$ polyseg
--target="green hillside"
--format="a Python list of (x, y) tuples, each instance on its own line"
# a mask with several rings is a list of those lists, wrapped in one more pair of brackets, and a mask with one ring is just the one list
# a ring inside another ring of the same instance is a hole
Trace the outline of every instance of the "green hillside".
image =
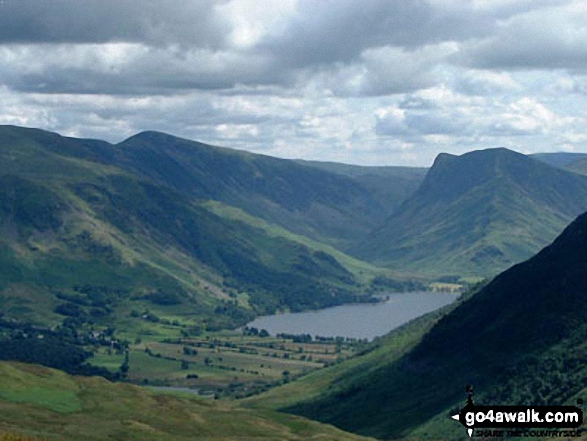
[(389, 361), (372, 360), (357, 368), (357, 361), (351, 361), (336, 367), (336, 371), (322, 371), (309, 377), (326, 379), (318, 394), (308, 399), (295, 393), (296, 384), (289, 385), (291, 400), (282, 400), (279, 388), (269, 392), (269, 402), (293, 412), (328, 422), (350, 431), (385, 438), (407, 436), (428, 438), (465, 439), (467, 435), (462, 428), (447, 417), (461, 407), (465, 397), (463, 392), (466, 384), (475, 385), (477, 403), (542, 405), (547, 404), (572, 404), (587, 383), (587, 325), (584, 320), (587, 313), (586, 289), (587, 263), (587, 213), (572, 223), (552, 244), (530, 259), (507, 270), (478, 292), (463, 301), (451, 312), (442, 318), (419, 340), (418, 333), (413, 333), (412, 347), (397, 356), (392, 346), (398, 344), (392, 333), (384, 344), (388, 349)]
[(362, 237), (384, 220), (388, 213), (388, 206), (394, 204), (393, 198), (403, 196), (388, 192), (388, 198), (375, 198), (372, 194), (372, 189), (349, 177), (291, 161), (224, 148), (214, 147), (156, 132), (144, 132), (132, 137), (117, 145), (115, 157), (105, 160), (166, 185), (181, 193), (188, 193), (193, 197), (216, 200), (242, 209), (248, 213), (281, 226), (293, 232), (331, 243), (342, 247)]
[(397, 210), (402, 203), (410, 196), (414, 193), (423, 181), (428, 170), (427, 168), (392, 166), (361, 166), (329, 162), (309, 161), (299, 160), (298, 163), (314, 167), (330, 172), (349, 177), (368, 190), (370, 194), (382, 207), (386, 215), (390, 215)]
[[(414, 186), (404, 182), (413, 178), (399, 179), (392, 185), (382, 180), (365, 184), (359, 179), (293, 161), (208, 145), (156, 132), (143, 132), (115, 145), (100, 141), (67, 138), (48, 132), (11, 126), (0, 126), (0, 140), (10, 143), (24, 143), (42, 150), (50, 157), (56, 154), (62, 157), (116, 167), (194, 198), (215, 200), (238, 207), (251, 214), (277, 224), (294, 232), (340, 245), (348, 244), (366, 234), (385, 219), (391, 207), (400, 203)], [(409, 177), (411, 173), (408, 168), (402, 173)]]
[(491, 149), (471, 152), (458, 157), (446, 154), (439, 155), (420, 188), (383, 225), (352, 250), (356, 256), (398, 270), (416, 269), (438, 275), (491, 275), (529, 257), (555, 238), (569, 221), (587, 209), (587, 178), (567, 172), (506, 149)]
[(306, 440), (310, 439), (331, 440), (359, 440), (364, 438), (346, 433), (331, 426), (272, 411), (249, 411), (226, 402), (220, 402), (184, 393), (170, 395), (126, 384), (115, 384), (96, 377), (71, 377), (61, 372), (33, 365), (0, 362), (0, 439), (17, 440), (32, 438), (36, 440), (103, 440), (108, 439), (173, 441), (188, 440)]
[[(185, 325), (196, 324), (213, 329), (245, 323), (255, 315), (281, 309), (297, 310), (327, 306), (357, 300), (377, 269), (347, 256), (335, 249), (248, 214), (240, 217), (232, 215), (239, 209), (225, 203), (209, 201), (225, 197), (236, 204), (264, 200), (260, 206), (273, 205), (296, 216), (308, 216), (300, 207), (315, 206), (302, 195), (298, 202), (288, 194), (296, 189), (296, 182), (285, 180), (288, 173), (294, 180), (301, 169), (301, 180), (318, 173), (320, 180), (327, 174), (293, 163), (293, 170), (286, 169), (289, 162), (206, 146), (172, 138), (180, 146), (153, 144), (153, 139), (171, 139), (161, 134), (143, 134), (117, 146), (100, 141), (73, 139), (38, 130), (5, 126), (0, 128), (0, 260), (3, 268), (0, 277), (2, 312), (9, 318), (53, 326), (66, 318), (123, 328), (133, 327), (145, 314)], [(190, 161), (194, 168), (182, 173), (183, 165)], [(353, 193), (342, 186), (342, 200)], [(256, 180), (250, 174), (261, 173), (269, 177)], [(334, 181), (344, 178), (332, 174)], [(137, 143), (144, 138), (145, 148)], [(321, 197), (330, 202), (330, 194)], [(272, 185), (282, 181), (282, 188)]]
[(587, 157), (584, 157), (568, 165), (566, 168), (571, 171), (579, 174), (586, 175), (587, 175)]
[(540, 153), (528, 155), (531, 157), (539, 160), (550, 165), (564, 169), (576, 162), (583, 159), (587, 158), (587, 154), (583, 153), (559, 152), (552, 153)]
[(575, 153), (559, 152), (557, 153), (544, 153), (531, 155), (532, 157), (549, 164), (565, 170), (584, 175), (587, 175), (587, 154), (583, 153)]

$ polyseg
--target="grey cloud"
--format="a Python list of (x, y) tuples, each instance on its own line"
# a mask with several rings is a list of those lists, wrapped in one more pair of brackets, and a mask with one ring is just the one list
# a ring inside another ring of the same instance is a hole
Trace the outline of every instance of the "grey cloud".
[[(256, 45), (246, 48), (231, 46), (229, 19), (215, 6), (225, 1), (155, 0), (51, 0), (6, 0), (0, 14), (0, 42), (10, 54), (6, 59), (19, 60), (0, 67), (0, 82), (17, 91), (44, 93), (139, 95), (184, 93), (193, 90), (228, 90), (245, 86), (252, 88), (271, 86), (292, 89), (314, 82), (340, 96), (375, 96), (410, 92), (435, 85), (442, 80), (433, 69), (453, 53), (455, 44), (446, 41), (467, 41), (474, 37), (483, 37), (495, 32), (497, 21), (559, 0), (518, 1), (495, 7), (476, 8), (470, 2), (421, 0), (374, 0), (367, 2), (352, 0), (325, 1), (301, 0), (296, 12), (283, 28), (263, 37)], [(118, 60), (101, 58), (102, 43), (129, 43), (143, 50)], [(85, 53), (80, 55), (79, 43), (94, 44)], [(57, 52), (62, 52), (58, 61), (53, 60)]]
[(302, 0), (295, 17), (281, 33), (272, 35), (260, 45), (260, 49), (272, 54), (288, 66), (305, 67), (334, 63), (348, 63), (358, 59), (365, 49), (390, 45), (410, 50), (421, 46), (449, 41), (464, 41), (489, 35), (496, 31), (497, 21), (528, 10), (561, 1), (557, 0), (522, 1), (495, 8), (477, 8), (470, 2), (457, 1), (451, 2), (439, 2), (420, 0), (373, 0), (366, 2), (351, 0), (326, 1)]
[(417, 134), (407, 126), (403, 120), (390, 116), (381, 118), (377, 118), (375, 129), (376, 134), (384, 136), (405, 137), (409, 137), (414, 136)]
[(291, 66), (302, 67), (339, 62), (349, 62), (358, 57), (365, 48), (375, 46), (382, 46), (393, 41), (398, 44), (415, 44), (411, 35), (418, 36), (417, 30), (422, 29), (428, 20), (431, 13), (431, 7), (423, 0), (409, 1), (387, 1), (377, 0), (366, 2), (359, 2), (351, 0), (341, 0), (336, 2), (303, 0), (298, 7), (297, 14), (281, 34), (273, 35), (260, 45), (260, 49), (272, 53)]
[(438, 113), (406, 112), (404, 118), (399, 118), (393, 115), (388, 115), (382, 118), (378, 118), (376, 124), (376, 133), (380, 135), (393, 136), (409, 139), (415, 139), (427, 135), (463, 135), (469, 132), (465, 121), (455, 117)]
[(423, 135), (444, 134), (463, 134), (468, 130), (464, 121), (454, 118), (453, 115), (437, 115), (433, 113), (408, 113), (405, 118), (407, 126), (418, 133)]
[(16, 44), (31, 43), (83, 43), (134, 42), (156, 45), (176, 44), (200, 47), (219, 48), (225, 45), (226, 36), (231, 30), (230, 26), (217, 12), (214, 6), (219, 1), (209, 0), (140, 0), (5, 0), (0, 8), (0, 43)]
[(496, 122), (491, 124), (484, 129), (484, 134), (491, 136), (498, 137), (514, 137), (536, 135), (541, 133), (541, 129), (537, 127), (531, 128), (523, 128), (517, 127), (509, 121), (505, 121), (501, 122)]
[[(109, 60), (107, 56), (100, 53), (104, 50), (100, 45), (89, 48), (83, 48), (82, 53), (76, 53), (76, 48), (71, 48), (72, 63), (68, 60), (67, 49), (62, 46), (55, 46), (53, 51), (46, 51), (47, 47), (33, 47), (19, 54), (20, 63), (14, 66), (7, 64), (0, 68), (0, 80), (14, 90), (26, 92), (46, 93), (97, 94), (126, 95), (169, 95), (194, 90), (208, 90), (229, 89), (238, 84), (253, 85), (288, 84), (293, 78), (288, 71), (275, 70), (271, 69), (267, 60), (258, 57), (228, 52), (213, 52), (205, 50), (175, 52), (161, 48), (140, 48), (136, 53), (131, 50), (129, 54), (120, 56), (121, 60)], [(57, 51), (65, 51), (58, 60), (54, 58)], [(11, 58), (10, 54), (4, 54), (5, 58)]]
[(505, 22), (494, 35), (465, 45), (462, 52), (454, 57), (454, 61), (469, 66), (487, 69), (558, 69), (583, 70), (587, 69), (587, 30), (585, 26), (587, 19), (587, 11), (582, 4), (571, 5), (537, 10), (513, 18)]

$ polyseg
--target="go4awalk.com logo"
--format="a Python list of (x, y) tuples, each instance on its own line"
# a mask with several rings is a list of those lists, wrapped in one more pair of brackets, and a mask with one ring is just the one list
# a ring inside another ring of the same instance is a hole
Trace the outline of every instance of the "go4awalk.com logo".
[(578, 429), (583, 424), (583, 412), (579, 407), (573, 406), (501, 406), (475, 405), (472, 398), (474, 388), (467, 386), (468, 399), (467, 403), (458, 414), (452, 415), (453, 419), (460, 422), (467, 430), (468, 436), (497, 437), (577, 437), (581, 435)]

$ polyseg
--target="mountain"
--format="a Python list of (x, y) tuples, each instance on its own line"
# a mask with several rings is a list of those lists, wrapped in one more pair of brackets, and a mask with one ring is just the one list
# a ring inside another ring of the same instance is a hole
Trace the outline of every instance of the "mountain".
[(587, 158), (587, 154), (583, 153), (559, 152), (553, 153), (541, 153), (529, 155), (531, 157), (540, 161), (559, 168), (565, 169), (569, 166), (578, 161)]
[(436, 316), (424, 317), (389, 335), (370, 354), (308, 376), (295, 383), (269, 391), (270, 400), (258, 399), (257, 405), (270, 405), (336, 425), (346, 430), (387, 439), (406, 436), (418, 439), (468, 439), (462, 428), (448, 417), (460, 409), (466, 400), (465, 385), (474, 384), (477, 403), (490, 404), (544, 405), (571, 404), (585, 392), (587, 381), (587, 284), (587, 213), (577, 218), (555, 241), (530, 259), (505, 271), (476, 293), (465, 296), (458, 305), (440, 319)]
[(124, 141), (116, 146), (117, 154), (109, 162), (168, 186), (181, 193), (187, 193), (192, 197), (215, 200), (240, 208), (249, 213), (297, 233), (342, 247), (364, 236), (387, 217), (390, 205), (398, 204), (392, 199), (403, 197), (403, 192), (397, 195), (387, 192), (388, 199), (372, 197), (372, 188), (350, 177), (287, 160), (224, 148), (215, 147), (156, 132), (143, 132)]
[(91, 440), (118, 439), (130, 440), (176, 441), (200, 439), (214, 441), (243, 440), (285, 440), (296, 441), (310, 439), (356, 441), (368, 439), (344, 432), (333, 427), (298, 417), (270, 411), (255, 412), (240, 408), (233, 404), (200, 397), (190, 393), (166, 393), (127, 384), (113, 384), (101, 378), (73, 377), (58, 371), (34, 365), (0, 362), (0, 440), (13, 441), (38, 441), (42, 439), (61, 440)]
[(568, 170), (569, 170), (576, 173), (584, 175), (587, 175), (587, 157), (578, 160), (567, 166)]
[(329, 162), (297, 160), (298, 163), (306, 165), (330, 172), (349, 177), (368, 190), (371, 195), (384, 209), (387, 215), (394, 213), (405, 200), (414, 193), (423, 181), (428, 170), (427, 168), (419, 167), (387, 166), (361, 166)]
[(199, 144), (157, 133), (143, 133), (115, 146), (104, 141), (69, 138), (41, 130), (4, 126), (0, 128), (0, 297), (3, 313), (10, 319), (23, 319), (52, 326), (62, 321), (92, 322), (124, 328), (145, 326), (141, 317), (151, 317), (154, 322), (177, 323), (181, 327), (196, 324), (213, 329), (245, 323), (254, 316), (281, 308), (296, 310), (321, 307), (357, 300), (377, 269), (313, 239), (293, 233), (280, 225), (295, 225), (291, 230), (322, 231), (324, 236), (353, 235), (368, 228), (358, 220), (376, 204), (358, 184), (348, 178), (287, 161)]
[[(399, 168), (403, 170), (392, 173), (399, 178), (391, 183), (384, 179), (372, 183), (371, 174), (363, 178), (295, 161), (281, 159), (225, 148), (216, 147), (157, 132), (142, 132), (116, 145), (94, 140), (78, 140), (39, 130), (4, 126), (5, 136), (25, 137), (53, 153), (63, 156), (116, 166), (196, 198), (216, 200), (240, 208), (253, 215), (277, 224), (291, 231), (336, 244), (345, 244), (365, 235), (387, 217), (391, 207), (397, 206), (414, 188), (422, 174), (421, 169)], [(387, 177), (378, 172), (374, 176)], [(355, 167), (362, 170), (367, 167)]]
[(568, 222), (587, 209), (587, 178), (567, 172), (512, 151), (500, 148), (472, 152), (459, 156), (440, 153), (419, 189), (378, 229), (350, 251), (357, 257), (401, 270), (416, 269), (430, 273), (485, 276), (494, 274), (530, 256), (556, 237)]
[(559, 152), (557, 153), (547, 153), (530, 155), (539, 160), (562, 169), (587, 176), (587, 154), (583, 153), (575, 153)]

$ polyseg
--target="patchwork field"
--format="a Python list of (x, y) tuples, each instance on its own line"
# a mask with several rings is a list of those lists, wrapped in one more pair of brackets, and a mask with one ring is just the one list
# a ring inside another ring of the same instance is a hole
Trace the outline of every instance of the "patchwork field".
[(158, 386), (185, 387), (196, 389), (203, 395), (214, 395), (242, 397), (288, 382), (293, 379), (326, 366), (334, 364), (350, 357), (365, 346), (364, 342), (332, 339), (321, 341), (294, 341), (294, 337), (280, 338), (267, 336), (249, 335), (233, 331), (224, 331), (196, 338), (156, 339), (150, 335), (129, 345), (128, 355), (123, 351), (101, 346), (94, 348), (94, 357), (88, 360), (91, 364), (104, 367), (115, 373), (128, 360), (127, 379), (134, 383)]

